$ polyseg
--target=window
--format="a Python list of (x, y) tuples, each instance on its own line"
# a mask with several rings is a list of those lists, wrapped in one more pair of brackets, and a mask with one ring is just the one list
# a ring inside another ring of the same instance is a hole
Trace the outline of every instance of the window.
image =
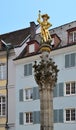
[(69, 33), (69, 43), (71, 43), (76, 42), (76, 31), (73, 31)]
[(24, 65), (24, 76), (27, 76), (32, 75), (32, 63)]
[(6, 104), (5, 97), (1, 96), (0, 99), (0, 116), (5, 116), (5, 106)]
[(35, 51), (34, 44), (30, 44), (32, 45), (29, 45), (29, 53), (33, 53)]
[(74, 67), (76, 63), (76, 54), (74, 53), (70, 54), (65, 55), (65, 68)]
[(19, 115), (19, 123), (20, 125), (29, 124), (40, 124), (40, 111), (35, 111), (31, 112), (20, 112)]
[(25, 89), (24, 92), (24, 100), (29, 100), (33, 99), (33, 89), (31, 88), (27, 89)]
[(24, 118), (25, 124), (28, 124), (33, 123), (33, 113), (31, 112), (27, 112), (26, 114), (25, 112)]
[(6, 65), (4, 64), (0, 64), (0, 79), (6, 79)]
[(76, 111), (73, 107), (72, 109), (66, 109), (65, 112), (65, 118), (66, 116), (65, 121), (67, 122), (71, 121), (75, 121), (76, 119)]
[(19, 91), (19, 99), (20, 103), (22, 101), (34, 100), (38, 100), (40, 97), (39, 91), (39, 87), (32, 87), (34, 88), (21, 89)]
[(67, 95), (72, 95), (76, 94), (76, 83), (74, 82), (69, 82), (65, 84), (66, 94)]

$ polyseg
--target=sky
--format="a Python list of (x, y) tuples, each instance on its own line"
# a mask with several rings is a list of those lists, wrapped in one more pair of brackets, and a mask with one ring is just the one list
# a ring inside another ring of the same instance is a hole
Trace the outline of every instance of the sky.
[(52, 23), (52, 27), (50, 28), (54, 28), (62, 25), (76, 20), (76, 0), (0, 0), (0, 35), (3, 34), (18, 30), (29, 27), (30, 26), (30, 22), (34, 21), (37, 25), (38, 11), (41, 10), (41, 14), (43, 14), (47, 13), (50, 17), (49, 21)]

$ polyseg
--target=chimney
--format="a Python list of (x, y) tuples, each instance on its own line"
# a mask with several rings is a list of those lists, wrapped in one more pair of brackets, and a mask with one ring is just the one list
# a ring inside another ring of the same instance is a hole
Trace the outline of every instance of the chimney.
[(30, 22), (30, 30), (31, 38), (29, 39), (34, 40), (35, 39), (36, 29), (36, 24), (34, 22)]

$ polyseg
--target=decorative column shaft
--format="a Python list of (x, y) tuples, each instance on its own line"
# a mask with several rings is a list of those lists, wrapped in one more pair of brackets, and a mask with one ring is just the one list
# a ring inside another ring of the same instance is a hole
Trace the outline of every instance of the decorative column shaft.
[(49, 51), (46, 51), (50, 49), (51, 51), (50, 45), (49, 48), (42, 45), (43, 46), (39, 49), (44, 50), (43, 48), (45, 47), (45, 51), (42, 51), (41, 60), (39, 64), (37, 66), (37, 62), (35, 60), (35, 65), (33, 66), (34, 68), (34, 73), (35, 79), (39, 87), (40, 99), (40, 118), (41, 126), (41, 130), (53, 130), (53, 89), (57, 80), (57, 76), (58, 70), (56, 64), (55, 66), (55, 61), (54, 63), (50, 57), (49, 59)]
[(53, 91), (51, 90), (50, 89), (48, 84), (47, 89), (44, 88), (43, 90), (40, 90), (40, 107), (41, 113), (40, 111), (41, 117), (41, 130), (53, 130), (53, 98), (51, 96), (53, 95)]

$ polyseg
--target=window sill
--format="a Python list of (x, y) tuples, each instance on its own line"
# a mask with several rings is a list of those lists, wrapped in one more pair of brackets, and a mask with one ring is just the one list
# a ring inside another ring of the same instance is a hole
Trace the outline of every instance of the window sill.
[(28, 99), (24, 100), (24, 102), (29, 102), (34, 100), (32, 99)]
[(67, 94), (63, 95), (66, 97), (72, 96), (76, 96), (76, 94), (69, 94), (65, 95)]
[(75, 66), (65, 67), (65, 69), (68, 69), (76, 67), (76, 64)]
[(33, 123), (26, 123), (23, 125), (33, 125)]
[(64, 68), (61, 70), (66, 70), (64, 71), (72, 69), (76, 69), (76, 65), (74, 66), (73, 66), (65, 68), (65, 65)]
[(76, 120), (74, 121), (65, 121), (64, 123), (68, 124), (72, 123), (70, 124), (76, 124)]
[(24, 75), (24, 78), (28, 78), (34, 76), (32, 74), (30, 75)]
[(0, 79), (0, 81), (3, 81), (7, 79), (5, 79)]
[(6, 118), (6, 115), (0, 115), (0, 118)]

